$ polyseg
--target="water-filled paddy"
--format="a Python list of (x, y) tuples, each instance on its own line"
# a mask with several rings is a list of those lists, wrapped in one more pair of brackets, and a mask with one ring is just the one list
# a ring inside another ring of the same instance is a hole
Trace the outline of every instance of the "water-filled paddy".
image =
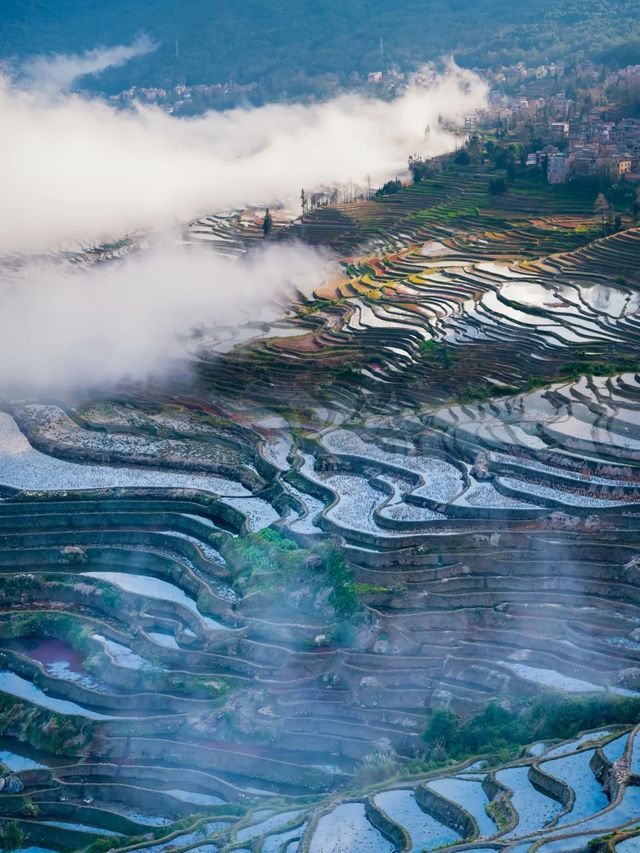
[(566, 756), (543, 762), (540, 766), (543, 771), (567, 783), (575, 793), (575, 802), (571, 811), (559, 819), (558, 825), (562, 825), (586, 818), (598, 811), (607, 807), (608, 801), (604, 791), (592, 772), (589, 763), (593, 755), (594, 750), (586, 750), (570, 756)]
[(164, 792), (180, 800), (198, 805), (212, 806), (221, 804), (225, 802), (223, 799), (217, 796), (208, 794), (200, 793), (178, 789), (166, 789)]
[(194, 848), (190, 848), (189, 853), (216, 853), (219, 849), (217, 845), (211, 844), (206, 844)]
[(15, 853), (58, 853), (58, 851), (48, 848), (37, 846), (31, 846), (27, 847), (21, 847), (15, 849)]
[(221, 630), (225, 627), (219, 622), (201, 614), (195, 601), (191, 598), (178, 587), (168, 582), (158, 578), (146, 575), (130, 574), (125, 572), (91, 571), (82, 573), (86, 576), (93, 577), (111, 583), (127, 592), (144, 596), (149, 598), (172, 602), (183, 606), (192, 612), (211, 630)]
[(147, 670), (158, 669), (151, 662), (135, 653), (128, 647), (122, 644), (109, 639), (96, 633), (92, 635), (92, 639), (100, 643), (116, 665), (126, 669), (137, 670)]
[(531, 784), (528, 777), (528, 766), (520, 766), (497, 771), (496, 778), (499, 782), (512, 790), (511, 802), (517, 813), (519, 819), (515, 828), (509, 833), (508, 837), (524, 835), (544, 827), (559, 815), (563, 808), (560, 803), (544, 795)]
[(557, 689), (572, 693), (595, 692), (604, 689), (586, 681), (562, 674), (554, 670), (534, 667), (509, 661), (501, 661), (500, 664), (511, 670), (520, 677), (546, 687)]
[(492, 835), (497, 831), (496, 825), (486, 812), (486, 807), (489, 801), (479, 781), (471, 781), (450, 777), (442, 779), (437, 779), (428, 783), (428, 787), (435, 791), (445, 798), (457, 803), (474, 817), (478, 825), (480, 837)]
[(238, 830), (236, 838), (240, 841), (245, 841), (286, 826), (304, 813), (300, 810), (292, 810), (292, 811), (281, 813), (268, 817), (264, 820)]
[(85, 670), (83, 656), (68, 644), (58, 639), (48, 638), (25, 637), (8, 643), (8, 647), (40, 664), (50, 676), (78, 684), (84, 688), (98, 692), (113, 692), (109, 686)]
[(124, 834), (117, 832), (108, 830), (103, 828), (80, 823), (65, 821), (46, 820), (41, 822), (44, 825), (67, 830), (81, 832), (92, 833), (110, 837), (122, 836)]
[(575, 828), (576, 831), (606, 831), (629, 822), (637, 820), (640, 815), (640, 787), (634, 786), (628, 786), (625, 790), (621, 801), (609, 810), (589, 818), (577, 824)]
[[(609, 734), (611, 734), (610, 730), (604, 729), (593, 732), (589, 732), (584, 734), (578, 738), (552, 748), (545, 754), (545, 758), (553, 758), (561, 756), (571, 752), (574, 752), (582, 746), (588, 743), (596, 742), (601, 740)], [(616, 740), (611, 743), (617, 743)]]
[[(196, 829), (189, 832), (183, 833), (167, 841), (163, 841), (148, 847), (140, 848), (146, 853), (161, 853), (171, 847), (179, 848), (194, 844), (200, 840), (204, 840), (222, 829), (226, 826), (226, 822), (216, 821), (210, 821), (201, 825)], [(210, 847), (214, 851), (218, 850), (215, 845), (206, 845), (206, 847), (197, 849), (204, 849), (207, 853), (211, 853)]]
[(155, 815), (139, 809), (133, 806), (129, 806), (123, 803), (110, 804), (100, 803), (101, 807), (108, 811), (121, 815), (137, 823), (144, 825), (155, 827), (162, 827), (171, 824), (173, 820), (164, 816)]
[(640, 737), (637, 732), (633, 740), (631, 758), (631, 772), (635, 775), (640, 776)]
[(130, 468), (105, 465), (82, 464), (52, 457), (33, 449), (12, 417), (0, 411), (0, 483), (19, 489), (34, 491), (104, 489), (130, 487), (173, 488), (196, 489), (222, 495), (247, 495), (251, 494), (240, 484), (217, 476), (152, 470), (147, 468)]
[(166, 633), (150, 631), (146, 633), (148, 637), (159, 645), (172, 650), (178, 650), (180, 647), (174, 637)]
[(265, 528), (279, 520), (280, 516), (273, 506), (264, 499), (256, 497), (225, 497), (222, 501), (238, 510), (245, 516), (247, 529), (252, 532), (256, 532)]
[(0, 764), (3, 764), (10, 772), (18, 773), (24, 770), (39, 769), (43, 769), (47, 766), (35, 760), (15, 753), (8, 750), (0, 749)]
[(602, 751), (608, 760), (613, 763), (617, 761), (623, 757), (629, 738), (628, 734), (611, 741), (602, 747)]
[(615, 850), (619, 853), (640, 853), (640, 835), (638, 835), (622, 841), (617, 844)]
[(345, 803), (338, 806), (329, 813), (320, 818), (309, 847), (309, 853), (364, 853), (393, 853), (396, 847), (366, 820), (364, 803)]
[(405, 828), (409, 834), (412, 842), (412, 853), (418, 853), (424, 849), (431, 850), (437, 847), (451, 844), (460, 839), (460, 835), (446, 825), (441, 823), (420, 808), (411, 789), (397, 789), (383, 792), (375, 795), (374, 801), (392, 820)]
[(96, 720), (103, 720), (114, 718), (83, 707), (71, 701), (55, 698), (45, 693), (33, 684), (15, 673), (6, 670), (0, 672), (0, 691), (8, 693), (19, 699), (23, 699), (50, 710), (63, 714), (77, 715)]
[(306, 828), (306, 823), (302, 825), (283, 833), (268, 836), (263, 843), (261, 853), (280, 853), (282, 847), (286, 842), (290, 842), (286, 847), (287, 852), (298, 848), (298, 841), (302, 836)]

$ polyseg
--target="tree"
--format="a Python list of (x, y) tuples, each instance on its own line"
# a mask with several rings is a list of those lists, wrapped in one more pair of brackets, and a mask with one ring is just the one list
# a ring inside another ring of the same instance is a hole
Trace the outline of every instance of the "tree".
[(264, 237), (268, 237), (271, 232), (273, 224), (272, 217), (268, 208), (267, 207), (265, 214), (263, 222), (263, 233)]
[(426, 743), (435, 747), (437, 746), (445, 748), (453, 744), (458, 735), (460, 727), (460, 721), (457, 715), (448, 708), (440, 708), (434, 712), (423, 734), (423, 738)]
[(507, 162), (508, 156), (508, 149), (503, 146), (495, 146), (492, 152), (492, 159), (496, 168), (500, 169), (505, 168)]
[(640, 216), (640, 186), (636, 188), (635, 198), (632, 203), (632, 214), (634, 225)]
[(25, 837), (20, 825), (17, 821), (13, 821), (4, 825), (0, 832), (0, 849), (8, 851), (16, 850), (24, 845)]
[(500, 195), (505, 193), (507, 189), (505, 180), (503, 178), (499, 178), (491, 178), (488, 186), (488, 190), (491, 195)]
[(441, 169), (441, 165), (437, 162), (430, 162), (419, 157), (409, 157), (408, 166), (412, 175), (413, 183), (417, 184), (426, 179), (431, 178), (438, 174)]
[(396, 179), (388, 181), (381, 187), (375, 193), (376, 197), (398, 193), (402, 187), (402, 183), (397, 177)]
[(601, 191), (596, 198), (595, 207), (596, 214), (600, 216), (602, 233), (605, 234), (605, 223), (609, 210), (609, 203), (605, 196)]
[(465, 147), (469, 154), (472, 164), (481, 163), (483, 158), (484, 150), (484, 145), (479, 135), (473, 134), (467, 141)]

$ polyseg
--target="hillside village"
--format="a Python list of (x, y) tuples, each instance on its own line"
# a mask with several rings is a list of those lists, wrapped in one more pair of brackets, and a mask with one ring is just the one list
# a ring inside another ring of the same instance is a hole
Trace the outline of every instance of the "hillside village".
[[(543, 169), (550, 184), (563, 184), (576, 178), (600, 178), (605, 182), (640, 181), (640, 114), (636, 111), (640, 92), (640, 65), (630, 65), (614, 71), (586, 60), (571, 67), (561, 61), (528, 68), (523, 62), (490, 70), (474, 69), (491, 83), (491, 91), (488, 108), (463, 117), (460, 130), (467, 134), (495, 129), (517, 136), (528, 143), (526, 165)], [(231, 80), (215, 84), (190, 86), (179, 84), (172, 88), (133, 86), (109, 98), (112, 103), (119, 106), (140, 102), (157, 106), (170, 114), (181, 115), (205, 107), (216, 107), (221, 100), (232, 102), (236, 99), (249, 97), (258, 88), (256, 83), (241, 85)], [(375, 70), (353, 82), (364, 92), (373, 95), (392, 96), (406, 86), (411, 76), (393, 67)]]
[[(470, 131), (495, 127), (529, 136), (530, 145), (525, 164), (543, 169), (550, 184), (563, 184), (573, 179), (586, 178), (600, 178), (603, 182), (640, 181), (640, 117), (637, 112), (638, 96), (640, 92), (640, 66), (635, 64), (610, 73), (588, 61), (569, 72), (561, 62), (527, 69), (523, 64), (501, 69), (489, 77), (494, 87), (489, 108), (474, 115), (465, 117), (464, 128)], [(568, 75), (573, 82), (567, 86)]]

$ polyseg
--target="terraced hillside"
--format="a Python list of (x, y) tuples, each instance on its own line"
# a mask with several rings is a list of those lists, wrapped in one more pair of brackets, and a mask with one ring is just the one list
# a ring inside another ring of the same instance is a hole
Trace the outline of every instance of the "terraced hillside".
[[(244, 344), (223, 354), (204, 344), (198, 351), (196, 377), (170, 386), (121, 387), (103, 396), (3, 400), (0, 418), (0, 761), (4, 766), (0, 803), (7, 846), (105, 850), (373, 851), (439, 849), (583, 850), (590, 840), (639, 822), (637, 734), (608, 725), (568, 746), (538, 745), (509, 764), (495, 757), (459, 766), (454, 754), (428, 758), (422, 733), (443, 706), (467, 721), (497, 698), (517, 720), (541, 697), (582, 697), (629, 710), (640, 692), (640, 380), (638, 359), (640, 229), (590, 241), (595, 223), (579, 198), (559, 212), (557, 198), (514, 193), (508, 210), (484, 213), (471, 204), (473, 174), (449, 221), (442, 208), (457, 190), (449, 174), (446, 200), (438, 180), (349, 212), (367, 245), (343, 263), (344, 277), (299, 300), (267, 331), (248, 329)], [(192, 225), (228, 253), (244, 251), (251, 229), (235, 216)], [(637, 842), (619, 833), (604, 843), (628, 853)]]
[(307, 242), (342, 247), (362, 246), (363, 242), (388, 250), (405, 246), (407, 242), (429, 243), (441, 239), (453, 239), (452, 248), (462, 248), (465, 258), (470, 254), (505, 254), (509, 251), (534, 256), (570, 248), (585, 241), (573, 228), (585, 215), (592, 216), (594, 199), (589, 189), (575, 185), (547, 186), (535, 176), (522, 176), (505, 195), (497, 196), (488, 193), (488, 183), (493, 173), (483, 165), (444, 170), (433, 178), (365, 203), (359, 202), (316, 209), (307, 213), (286, 232), (280, 232), (283, 238), (300, 237)]

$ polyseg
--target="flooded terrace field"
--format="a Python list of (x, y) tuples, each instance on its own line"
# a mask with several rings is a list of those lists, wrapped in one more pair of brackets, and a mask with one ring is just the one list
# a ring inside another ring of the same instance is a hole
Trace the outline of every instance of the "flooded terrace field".
[[(530, 750), (428, 767), (422, 735), (437, 708), (448, 708), (464, 722), (497, 697), (516, 716), (545, 695), (616, 702), (640, 696), (638, 513), (640, 505), (640, 381), (635, 364), (640, 328), (637, 286), (621, 274), (637, 261), (640, 237), (636, 228), (580, 247), (575, 231), (549, 218), (498, 233), (480, 217), (458, 232), (437, 226), (423, 188), (400, 198), (407, 217), (372, 228), (366, 254), (345, 260), (343, 279), (292, 308), (280, 335), (276, 326), (235, 351), (198, 351), (197, 376), (172, 387), (120, 388), (111, 399), (2, 400), (0, 419), (0, 817), (24, 833), (21, 849), (82, 850), (101, 838), (115, 849), (332, 853), (336, 851), (506, 850), (576, 850), (608, 832), (614, 849), (632, 851), (639, 807), (637, 735), (633, 725), (596, 727), (564, 743), (543, 739)], [(228, 252), (244, 245), (221, 221), (200, 222), (193, 234), (225, 236)], [(353, 216), (374, 216), (367, 204)]]

